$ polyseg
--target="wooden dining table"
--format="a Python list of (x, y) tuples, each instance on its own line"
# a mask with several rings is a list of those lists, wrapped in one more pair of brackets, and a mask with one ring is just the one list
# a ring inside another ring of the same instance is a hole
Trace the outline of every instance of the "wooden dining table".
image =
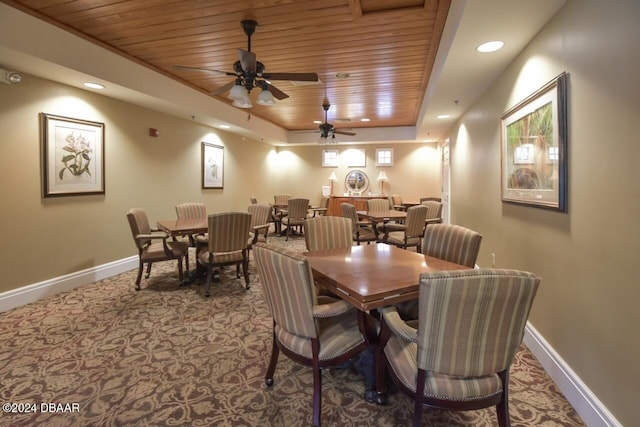
[(353, 246), (351, 248), (310, 252), (305, 253), (313, 272), (315, 281), (351, 304), (362, 312), (418, 298), (419, 284), (419, 274), (428, 272), (465, 269), (469, 267), (425, 255), (383, 243)]
[(358, 217), (368, 219), (373, 223), (393, 221), (402, 221), (406, 219), (407, 213), (406, 211), (394, 210), (393, 208), (388, 210), (374, 211), (357, 211)]
[(161, 220), (157, 221), (157, 228), (162, 231), (173, 237), (197, 234), (205, 234), (208, 230), (208, 218), (197, 218), (195, 219), (179, 219)]

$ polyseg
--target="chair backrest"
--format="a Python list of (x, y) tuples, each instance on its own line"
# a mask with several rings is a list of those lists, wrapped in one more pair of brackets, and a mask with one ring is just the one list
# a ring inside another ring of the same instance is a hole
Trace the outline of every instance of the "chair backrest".
[(422, 247), (423, 254), (427, 255), (473, 268), (477, 259), (482, 239), (482, 235), (472, 230), (461, 226), (450, 224), (431, 224), (426, 227)]
[(341, 207), (342, 217), (350, 219), (351, 221), (352, 232), (358, 231), (359, 226), (358, 222), (358, 218), (356, 209), (354, 205), (349, 203), (343, 203), (339, 206)]
[(272, 206), (265, 204), (250, 204), (248, 207), (248, 212), (252, 214), (250, 225), (251, 228), (258, 226), (264, 225), (269, 223), (271, 218)]
[(175, 208), (178, 219), (190, 219), (205, 218), (207, 217), (206, 206), (204, 203), (193, 202), (189, 202), (176, 205)]
[(309, 200), (302, 198), (290, 198), (287, 203), (288, 207), (287, 211), (287, 215), (289, 219), (306, 219), (308, 213), (309, 205)]
[(127, 216), (128, 221), (135, 244), (140, 249), (150, 243), (150, 240), (140, 240), (136, 238), (138, 235), (149, 234), (151, 229), (148, 219), (147, 215), (144, 209), (137, 208), (133, 208), (128, 211)]
[(531, 273), (512, 270), (480, 269), (425, 273), (420, 276), (417, 361), (419, 369), (453, 376), (472, 377), (498, 373), (509, 367), (522, 340), (527, 319), (540, 281), (539, 277)]
[(257, 204), (257, 198), (254, 196), (250, 196), (250, 203), (253, 204)]
[(422, 197), (419, 199), (419, 203), (421, 204), (426, 201), (436, 201), (441, 202), (441, 198), (439, 197)]
[(330, 216), (320, 216), (305, 220), (304, 225), (304, 232), (306, 247), (309, 252), (313, 251), (350, 248), (352, 245), (352, 222), (349, 218)]
[(312, 310), (316, 302), (316, 295), (312, 271), (306, 258), (297, 253), (292, 252), (263, 243), (254, 244), (253, 254), (257, 270), (270, 311), (276, 325), (291, 333), (301, 337), (317, 338), (317, 326), (314, 319)]
[(420, 204), (427, 207), (427, 213), (426, 218), (427, 220), (432, 219), (441, 219), (442, 209), (443, 206), (441, 202), (430, 200), (432, 201), (425, 201)]
[(402, 199), (400, 195), (398, 194), (393, 194), (395, 195), (391, 195), (391, 204), (395, 206), (403, 205), (402, 204)]
[(330, 199), (327, 197), (322, 197), (320, 200), (319, 208), (328, 208), (329, 203)]
[(404, 223), (406, 227), (405, 234), (408, 237), (414, 237), (418, 236), (422, 237), (425, 229), (425, 221), (427, 213), (427, 207), (420, 205), (410, 207), (407, 211), (407, 215)]
[(286, 206), (291, 196), (290, 194), (275, 194), (274, 197), (274, 205), (279, 206)]
[(234, 252), (246, 249), (247, 245), (247, 236), (249, 236), (251, 219), (252, 215), (248, 212), (226, 212), (214, 214), (208, 216), (208, 231), (209, 235), (208, 242), (208, 249), (211, 253)]
[(367, 201), (368, 211), (373, 212), (387, 211), (390, 209), (389, 205), (389, 201), (386, 199), (370, 199), (368, 200)]

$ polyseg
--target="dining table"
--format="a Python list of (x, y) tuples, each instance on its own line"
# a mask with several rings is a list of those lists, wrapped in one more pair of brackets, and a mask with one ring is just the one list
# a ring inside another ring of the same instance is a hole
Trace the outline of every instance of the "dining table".
[(357, 215), (361, 218), (369, 219), (372, 223), (395, 221), (405, 221), (408, 212), (399, 210), (389, 209), (390, 210), (357, 211)]
[(181, 236), (197, 234), (205, 234), (208, 230), (208, 218), (194, 218), (192, 219), (176, 219), (158, 220), (156, 225), (159, 230), (163, 231), (172, 237), (176, 237)]
[[(373, 365), (375, 370), (369, 373), (363, 372), (364, 378), (376, 376), (372, 373), (378, 371), (378, 365), (383, 362), (377, 357), (379, 340), (374, 313), (376, 309), (419, 298), (419, 277), (421, 273), (440, 271), (469, 269), (469, 267), (382, 243), (377, 244), (353, 246), (349, 248), (318, 251), (304, 253), (310, 265), (315, 282), (321, 287), (354, 306), (358, 311), (358, 321), (359, 329), (371, 345), (371, 354), (375, 355)], [(384, 391), (371, 389), (365, 390), (365, 399), (384, 405), (386, 399)]]

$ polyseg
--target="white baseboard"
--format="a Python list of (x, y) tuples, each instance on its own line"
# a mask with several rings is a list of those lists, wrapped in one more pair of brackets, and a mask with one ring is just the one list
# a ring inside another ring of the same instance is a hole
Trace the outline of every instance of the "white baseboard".
[(615, 418), (550, 345), (546, 341), (531, 324), (527, 323), (523, 341), (558, 387), (588, 427), (623, 427)]
[[(529, 322), (525, 330), (524, 342), (588, 427), (623, 427), (615, 418)], [(66, 291), (134, 269), (138, 267), (138, 256), (134, 256), (56, 278), (37, 283), (0, 294), (0, 312), (2, 312)]]
[(134, 269), (138, 267), (138, 255), (127, 258), (70, 274), (8, 291), (0, 294), (0, 312), (4, 312), (13, 308), (17, 307), (66, 291)]

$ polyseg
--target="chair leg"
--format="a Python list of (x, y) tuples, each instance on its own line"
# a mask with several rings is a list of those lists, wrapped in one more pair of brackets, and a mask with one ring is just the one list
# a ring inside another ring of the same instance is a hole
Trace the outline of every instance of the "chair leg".
[(245, 287), (247, 290), (250, 289), (249, 265), (248, 253), (242, 264), (243, 271), (245, 282)]
[[(273, 386), (274, 381), (273, 378), (275, 371), (277, 363), (279, 353), (279, 349), (276, 342), (275, 330), (272, 336), (272, 349), (271, 356), (266, 375), (265, 376), (265, 384), (270, 387)], [(275, 323), (274, 326), (275, 329)]]
[(143, 271), (144, 267), (144, 264), (141, 259), (139, 263), (139, 268), (135, 284), (135, 290), (138, 291), (140, 290), (140, 284)]
[(148, 262), (147, 265), (146, 273), (145, 278), (149, 278), (150, 276), (151, 269), (152, 263), (153, 262)]
[(179, 280), (182, 281), (183, 279), (183, 257), (179, 257), (178, 260), (178, 266)]
[(210, 295), (210, 290), (213, 272), (213, 267), (209, 265), (208, 267), (207, 265), (207, 277), (206, 284), (205, 297), (209, 297)]
[(321, 370), (320, 369), (318, 356), (319, 350), (319, 344), (316, 338), (312, 341), (313, 362), (313, 375), (314, 379), (313, 402), (313, 427), (320, 427), (321, 412), (322, 384)]
[(503, 383), (502, 398), (500, 402), (496, 405), (496, 411), (498, 422), (499, 427), (510, 427), (510, 421), (508, 403), (508, 386), (509, 378), (508, 371), (503, 371), (505, 372), (499, 373), (499, 375)]
[(422, 418), (423, 406), (422, 402), (424, 394), (425, 372), (424, 370), (419, 369), (417, 376), (416, 391), (415, 398), (414, 421), (413, 423), (414, 427), (418, 427), (422, 426)]

